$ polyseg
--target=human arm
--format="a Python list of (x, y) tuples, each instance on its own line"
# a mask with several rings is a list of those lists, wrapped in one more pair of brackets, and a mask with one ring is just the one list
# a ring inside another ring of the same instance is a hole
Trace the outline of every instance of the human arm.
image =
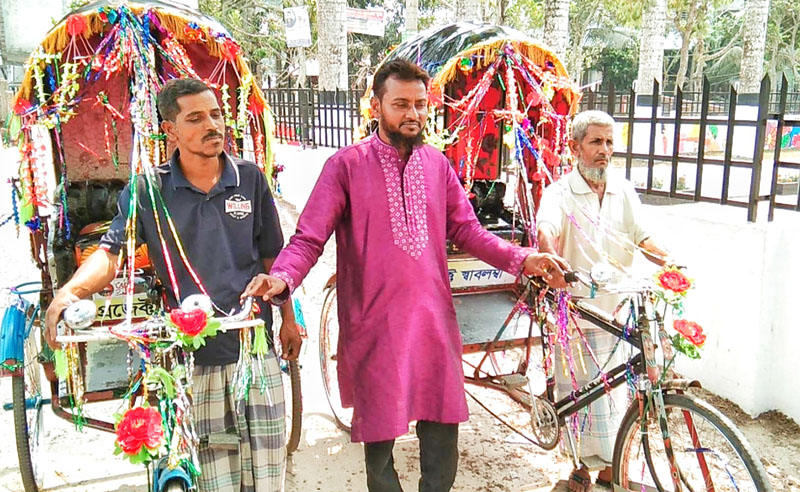
[(670, 259), (669, 253), (658, 245), (656, 241), (649, 237), (639, 243), (638, 246), (646, 258), (655, 264), (661, 266), (668, 266), (674, 262)]
[[(287, 297), (286, 301), (279, 305), (282, 321), (279, 333), (279, 339), (283, 348), (281, 357), (287, 360), (295, 360), (299, 355), (300, 349), (302, 345), (302, 339), (296, 321), (291, 297)], [(242, 294), (242, 298), (250, 296), (264, 296), (264, 292), (269, 288), (270, 282), (269, 277), (265, 274), (258, 274), (249, 283)], [(267, 258), (262, 260), (264, 265), (265, 271), (269, 271), (274, 262), (275, 258)]]
[(100, 248), (90, 255), (81, 265), (69, 281), (59, 289), (48, 307), (45, 317), (46, 328), (45, 333), (45, 340), (50, 347), (54, 349), (61, 347), (56, 341), (57, 331), (56, 327), (64, 310), (73, 303), (102, 290), (114, 279), (116, 272), (117, 256), (104, 249)]
[(265, 300), (272, 300), (276, 303), (285, 302), (285, 298), (300, 284), (323, 252), (326, 243), (346, 213), (349, 205), (349, 183), (345, 159), (337, 154), (327, 161), (310, 195), (306, 205), (298, 220), (296, 231), (285, 248), (280, 252), (270, 270), (264, 290), (257, 293)]
[(569, 266), (564, 261), (553, 254), (538, 252), (531, 248), (522, 248), (501, 239), (483, 228), (477, 218), (452, 167), (447, 164), (446, 189), (447, 211), (447, 237), (461, 249), (488, 263), (513, 275), (525, 274), (541, 276), (554, 287), (561, 288), (567, 286), (562, 276)]

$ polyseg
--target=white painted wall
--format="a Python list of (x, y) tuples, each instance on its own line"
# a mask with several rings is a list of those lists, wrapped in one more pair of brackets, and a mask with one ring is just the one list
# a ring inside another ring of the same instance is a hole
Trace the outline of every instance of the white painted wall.
[(686, 317), (701, 323), (709, 337), (698, 362), (681, 357), (678, 370), (688, 376), (698, 378), (707, 389), (735, 402), (753, 416), (775, 408), (800, 423), (800, 394), (797, 390), (800, 373), (797, 363), (800, 352), (800, 335), (798, 319), (800, 304), (800, 256), (795, 253), (800, 243), (800, 215), (789, 212), (777, 215), (774, 223), (747, 223), (744, 209), (701, 203), (697, 204), (645, 207), (656, 233), (680, 262), (689, 266), (688, 273), (697, 281), (686, 302)]

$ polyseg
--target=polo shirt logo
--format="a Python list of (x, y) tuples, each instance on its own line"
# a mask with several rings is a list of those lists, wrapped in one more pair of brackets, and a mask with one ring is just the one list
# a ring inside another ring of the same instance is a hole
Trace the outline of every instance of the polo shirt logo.
[(252, 213), (252, 202), (240, 194), (234, 194), (225, 200), (225, 212), (233, 218), (239, 220), (244, 219)]

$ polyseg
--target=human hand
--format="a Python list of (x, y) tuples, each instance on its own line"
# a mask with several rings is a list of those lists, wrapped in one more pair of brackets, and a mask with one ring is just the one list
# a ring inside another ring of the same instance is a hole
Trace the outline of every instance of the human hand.
[(260, 296), (264, 301), (268, 301), (272, 298), (282, 293), (287, 288), (287, 284), (283, 280), (266, 274), (261, 273), (252, 278), (239, 298), (243, 299), (250, 296)]
[(46, 312), (45, 319), (45, 341), (51, 349), (56, 350), (61, 348), (60, 343), (56, 342), (57, 328), (59, 322), (65, 309), (72, 304), (80, 300), (77, 296), (61, 289), (50, 304)]
[(296, 322), (289, 320), (283, 320), (279, 333), (279, 337), (282, 349), (281, 358), (288, 360), (295, 360), (298, 358), (302, 344), (302, 339), (298, 328)]
[(568, 285), (564, 278), (564, 273), (570, 270), (569, 264), (561, 258), (555, 255), (548, 253), (535, 253), (527, 256), (523, 263), (523, 273), (529, 275), (540, 276), (547, 282), (550, 287), (559, 289), (566, 288)]

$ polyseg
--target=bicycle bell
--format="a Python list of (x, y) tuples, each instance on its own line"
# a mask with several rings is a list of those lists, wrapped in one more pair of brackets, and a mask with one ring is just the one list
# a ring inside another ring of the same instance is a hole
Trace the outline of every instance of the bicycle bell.
[(93, 323), (97, 315), (97, 307), (93, 301), (84, 299), (73, 303), (64, 310), (63, 315), (64, 322), (72, 329), (85, 329), (90, 327)]
[(193, 311), (198, 309), (208, 314), (213, 313), (213, 305), (210, 298), (208, 296), (201, 294), (194, 294), (185, 298), (181, 303), (181, 310), (185, 312)]

